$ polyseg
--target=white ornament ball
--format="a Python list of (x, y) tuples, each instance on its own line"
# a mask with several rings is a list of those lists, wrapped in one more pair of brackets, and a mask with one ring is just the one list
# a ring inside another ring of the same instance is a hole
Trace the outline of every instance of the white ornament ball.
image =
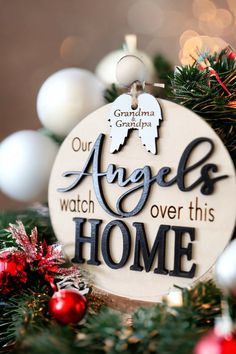
[(0, 185), (3, 192), (10, 197), (20, 201), (37, 202), (43, 202), (47, 201), (47, 197), (48, 183), (51, 171), (59, 146), (54, 141), (38, 132), (29, 130), (24, 130), (12, 134), (0, 143)]
[(104, 85), (94, 74), (86, 70), (77, 68), (67, 68), (57, 72), (52, 75), (44, 82), (39, 91), (37, 99), (37, 112), (40, 120), (44, 127), (45, 127), (55, 134), (61, 137), (65, 137), (77, 124), (82, 119), (90, 113), (104, 104)]
[(143, 61), (136, 56), (132, 55), (127, 55), (120, 59), (120, 60), (117, 64), (116, 71), (116, 75), (118, 83), (123, 86), (130, 86), (133, 82), (137, 81), (137, 80), (141, 82), (141, 83), (145, 81), (147, 77), (147, 71)]
[(117, 64), (120, 60), (120, 59), (126, 55), (130, 55), (131, 54), (138, 57), (138, 58), (142, 60), (146, 68), (147, 72), (147, 74), (146, 81), (153, 82), (155, 78), (155, 69), (152, 61), (150, 57), (145, 53), (141, 51), (136, 50), (132, 51), (132, 53), (126, 50), (117, 50), (110, 53), (103, 58), (98, 64), (96, 68), (95, 72), (99, 79), (103, 81), (107, 86), (111, 85), (113, 83), (118, 84), (118, 82), (116, 76), (116, 70)]
[(226, 291), (231, 292), (233, 292), (236, 296), (236, 239), (234, 239), (226, 248), (219, 258), (218, 259), (216, 263), (215, 270), (215, 275), (216, 281), (220, 288), (221, 288)]

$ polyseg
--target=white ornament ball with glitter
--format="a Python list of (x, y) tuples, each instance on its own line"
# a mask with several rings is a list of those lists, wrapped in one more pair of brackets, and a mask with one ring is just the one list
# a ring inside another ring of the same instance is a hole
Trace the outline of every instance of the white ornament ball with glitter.
[(218, 259), (216, 263), (215, 270), (215, 275), (216, 281), (219, 287), (226, 292), (230, 293), (235, 296), (236, 296), (236, 239), (234, 239), (226, 248), (222, 254)]
[(127, 50), (116, 50), (118, 51), (111, 52), (100, 61), (97, 66), (95, 72), (99, 79), (103, 81), (108, 87), (113, 83), (118, 84), (116, 73), (116, 68), (117, 64), (120, 60), (122, 58), (127, 55), (131, 54), (137, 57), (143, 62), (146, 69), (146, 81), (151, 82), (155, 81), (155, 69), (153, 63), (151, 59), (147, 54), (143, 52), (138, 50), (134, 50), (131, 52)]
[(0, 185), (2, 192), (10, 197), (19, 201), (30, 202), (43, 202), (47, 201), (48, 182), (52, 167), (59, 147), (52, 139), (36, 131), (24, 130), (12, 134), (2, 141), (0, 145)]
[(82, 119), (105, 103), (104, 96), (104, 85), (95, 75), (87, 70), (76, 68), (66, 68), (53, 74), (44, 82), (39, 91), (37, 99), (37, 112), (40, 120), (44, 127), (60, 137), (65, 137), (76, 125)]

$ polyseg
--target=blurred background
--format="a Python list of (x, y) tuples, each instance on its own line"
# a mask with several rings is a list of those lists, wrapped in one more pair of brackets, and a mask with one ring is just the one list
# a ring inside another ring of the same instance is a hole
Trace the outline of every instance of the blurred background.
[[(194, 48), (204, 46), (213, 50), (217, 50), (228, 43), (236, 47), (236, 0), (118, 0), (0, 0), (0, 117), (1, 121), (0, 140), (4, 139), (9, 134), (21, 129), (36, 129), (41, 126), (36, 114), (36, 99), (39, 88), (49, 75), (60, 69), (68, 67), (80, 67), (94, 71), (98, 62), (108, 53), (121, 47), (126, 33), (134, 33), (138, 35), (138, 47), (152, 57), (157, 53), (164, 55), (173, 65), (188, 64), (190, 59), (189, 52)], [(6, 209), (20, 206), (21, 204), (0, 194), (0, 207)]]

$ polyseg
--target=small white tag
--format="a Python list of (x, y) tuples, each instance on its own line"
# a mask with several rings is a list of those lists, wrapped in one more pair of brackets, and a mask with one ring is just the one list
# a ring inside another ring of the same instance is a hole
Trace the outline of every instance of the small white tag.
[(138, 134), (141, 139), (142, 144), (146, 146), (146, 150), (154, 154), (157, 154), (156, 143), (156, 138), (158, 138), (158, 128), (162, 119), (161, 109), (159, 104), (155, 97), (146, 93), (138, 95), (138, 105), (137, 109), (132, 109), (131, 105), (132, 103), (132, 97), (127, 94), (123, 94), (116, 99), (113, 104), (109, 115), (109, 119), (111, 127), (111, 143), (110, 152), (113, 153), (119, 151), (120, 147), (124, 145), (125, 139), (128, 135), (129, 130), (134, 129), (138, 129)]

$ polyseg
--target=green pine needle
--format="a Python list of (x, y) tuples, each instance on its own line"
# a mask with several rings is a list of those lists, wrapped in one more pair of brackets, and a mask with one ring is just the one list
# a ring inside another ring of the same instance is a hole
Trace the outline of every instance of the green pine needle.
[[(0, 345), (2, 353), (29, 354), (41, 354), (45, 353), (56, 354), (75, 354), (80, 353), (89, 354), (144, 353), (170, 354), (174, 353), (190, 354), (200, 336), (214, 326), (214, 318), (221, 313), (221, 294), (212, 281), (205, 283), (200, 283), (191, 289), (182, 289), (183, 297), (183, 306), (170, 308), (165, 302), (149, 308), (139, 308), (132, 315), (132, 321), (126, 321), (128, 316), (105, 307), (96, 313), (90, 308), (84, 320), (76, 326), (60, 326), (48, 314), (48, 302), (52, 294), (51, 289), (42, 282), (36, 272), (34, 279), (29, 280), (21, 293), (1, 297), (0, 302)], [(45, 234), (51, 234), (51, 228), (50, 221), (47, 215), (42, 216), (38, 211), (29, 210), (21, 213), (27, 227), (31, 228), (33, 220), (36, 226), (41, 227)], [(6, 221), (14, 222), (13, 218), (14, 212), (2, 214), (1, 222), (4, 226)], [(231, 312), (234, 319), (236, 312), (236, 301), (231, 299), (229, 303)], [(8, 233), (1, 233), (3, 241), (6, 245), (9, 240)]]
[(111, 103), (121, 94), (121, 90), (119, 90), (117, 86), (113, 83), (110, 88), (107, 88), (104, 94), (104, 99), (105, 97), (106, 102)]
[[(7, 339), (10, 346), (14, 343), (13, 353), (24, 354), (41, 354), (45, 353), (56, 354), (74, 354), (78, 353), (89, 354), (107, 354), (123, 353), (130, 354), (134, 352), (138, 354), (148, 353), (169, 354), (176, 353), (187, 354), (191, 353), (200, 336), (213, 326), (213, 318), (221, 313), (221, 294), (212, 282), (198, 284), (191, 290), (183, 289), (183, 306), (170, 308), (165, 303), (149, 308), (141, 308), (136, 310), (132, 317), (132, 322), (125, 320), (124, 315), (116, 311), (104, 308), (97, 313), (89, 313), (81, 324), (77, 326), (60, 326), (48, 318), (47, 307), (49, 298), (47, 294), (42, 295), (41, 302), (38, 293), (22, 293), (22, 300), (12, 298), (13, 307), (9, 312), (9, 305), (7, 311), (8, 315), (5, 319), (9, 326)], [(235, 304), (231, 305), (236, 308)]]
[(30, 233), (32, 229), (36, 226), (38, 230), (39, 236), (46, 239), (48, 244), (55, 243), (56, 239), (51, 223), (47, 206), (40, 205), (34, 208), (29, 208), (24, 210), (10, 211), (0, 211), (0, 249), (8, 247), (15, 246), (14, 242), (11, 238), (6, 230), (10, 223), (14, 223), (18, 220), (22, 221), (25, 227), (27, 233)]
[(43, 328), (49, 323), (47, 311), (48, 301), (50, 298), (45, 287), (40, 290), (42, 291), (36, 290), (28, 289), (17, 294), (0, 298), (0, 345), (6, 352), (12, 348), (17, 347), (24, 337), (33, 333), (34, 333)]
[(236, 60), (226, 57), (226, 50), (222, 50), (219, 54), (209, 55), (207, 56), (212, 68), (216, 71), (220, 78), (231, 94), (229, 95), (221, 86), (214, 76), (210, 76), (206, 70), (201, 71), (197, 68), (196, 63), (192, 65), (177, 67), (175, 73), (170, 76), (171, 87), (170, 94), (170, 98), (177, 103), (190, 109), (203, 117), (212, 127), (221, 138), (231, 154), (234, 163), (236, 163)]

